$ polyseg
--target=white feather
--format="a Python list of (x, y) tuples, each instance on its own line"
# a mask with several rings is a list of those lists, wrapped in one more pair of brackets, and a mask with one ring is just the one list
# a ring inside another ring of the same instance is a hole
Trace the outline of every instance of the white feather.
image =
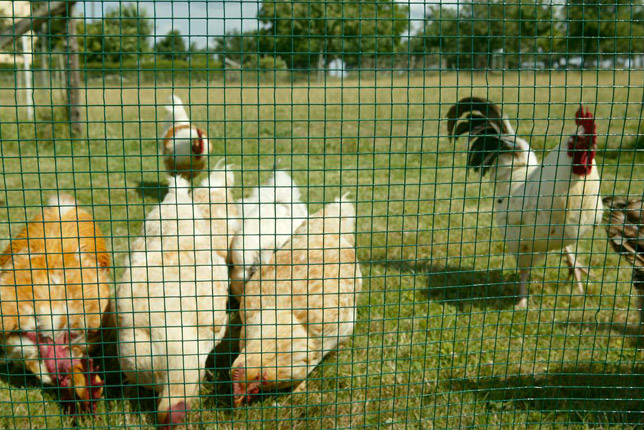
[[(288, 173), (281, 171), (276, 171), (265, 185), (253, 189), (247, 198), (242, 199), (239, 203), (240, 222), (239, 230), (233, 239), (231, 247), (233, 268), (232, 277), (234, 281), (246, 282), (262, 263), (267, 263), (277, 249), (281, 248), (291, 237), (293, 233), (308, 217), (308, 212), (305, 204), (300, 201), (301, 193)], [(234, 282), (234, 294), (240, 294), (239, 282)]]
[(174, 404), (183, 401), (190, 403), (195, 400), (205, 373), (205, 364), (209, 354), (222, 339), (228, 322), (226, 307), (228, 296), (228, 271), (225, 259), (212, 252), (210, 224), (189, 194), (190, 183), (182, 177), (170, 177), (168, 192), (163, 202), (149, 213), (145, 221), (144, 235), (133, 242), (129, 265), (116, 288), (115, 308), (119, 330), (119, 359), (121, 367), (130, 380), (159, 392), (159, 412), (163, 413)]
[(176, 123), (186, 123), (190, 121), (190, 119), (182, 101), (179, 97), (173, 94), (170, 98), (170, 104), (165, 106), (168, 116), (166, 121), (172, 126)]
[(54, 207), (59, 207), (59, 217), (63, 217), (70, 210), (76, 207), (77, 204), (75, 199), (71, 196), (67, 194), (57, 194), (59, 195), (54, 195), (50, 197), (48, 201), (48, 205)]

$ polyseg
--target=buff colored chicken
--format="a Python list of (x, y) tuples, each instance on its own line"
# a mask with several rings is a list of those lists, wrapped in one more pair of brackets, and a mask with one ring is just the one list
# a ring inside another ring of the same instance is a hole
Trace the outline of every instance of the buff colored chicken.
[(234, 362), (231, 370), (236, 407), (262, 392), (299, 387), (327, 354), (348, 341), (352, 335), (356, 319), (356, 299), (362, 285), (361, 273), (355, 250), (355, 205), (342, 198), (320, 210), (299, 227), (284, 247), (276, 252), (268, 263), (262, 266), (245, 286), (245, 292), (240, 304), (240, 315), (243, 325), (240, 337), (240, 354)]
[(62, 398), (68, 402), (70, 412), (94, 410), (98, 399), (102, 397), (103, 383), (89, 354), (101, 340), (101, 326), (110, 295), (109, 277), (110, 258), (100, 229), (95, 225), (90, 214), (77, 206), (73, 198), (67, 195), (50, 199), (50, 206), (43, 209), (10, 244), (0, 258), (0, 306), (1, 340), (8, 359), (24, 361), (24, 366), (46, 384), (62, 388)]
[(117, 316), (119, 358), (121, 367), (129, 382), (142, 385), (158, 392), (158, 422), (164, 430), (184, 423), (191, 405), (196, 399), (204, 376), (207, 357), (224, 336), (228, 321), (226, 309), (228, 297), (228, 270), (224, 257), (211, 250), (210, 225), (188, 194), (189, 183), (181, 177), (170, 178), (169, 191), (163, 202), (148, 215), (144, 227), (144, 235), (133, 242), (129, 265), (117, 287), (115, 309)]

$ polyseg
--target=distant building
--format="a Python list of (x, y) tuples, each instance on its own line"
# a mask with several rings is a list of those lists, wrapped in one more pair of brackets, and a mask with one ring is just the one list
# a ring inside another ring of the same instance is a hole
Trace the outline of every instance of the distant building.
[(329, 63), (327, 70), (330, 77), (341, 78), (347, 77), (348, 73), (346, 69), (346, 64), (341, 58), (336, 58)]
[[(12, 18), (19, 20), (30, 16), (31, 14), (30, 1), (0, 1), (0, 18), (4, 18), (5, 21), (9, 21), (8, 25), (13, 25)], [(27, 39), (27, 46), (23, 47), (21, 39), (16, 40), (17, 55), (10, 52), (14, 50), (13, 45), (4, 50), (6, 52), (0, 52), (0, 63), (5, 64), (23, 65), (25, 60), (23, 53), (32, 49), (31, 33), (26, 33)]]

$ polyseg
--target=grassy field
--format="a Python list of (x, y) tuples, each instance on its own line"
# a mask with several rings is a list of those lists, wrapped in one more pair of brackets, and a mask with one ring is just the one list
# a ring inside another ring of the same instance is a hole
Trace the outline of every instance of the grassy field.
[[(635, 345), (637, 314), (633, 312), (629, 269), (619, 269), (619, 258), (609, 251), (602, 227), (579, 242), (578, 257), (593, 268), (585, 296), (574, 295), (559, 253), (552, 253), (543, 266), (534, 269), (529, 311), (513, 311), (518, 280), (513, 257), (504, 254), (502, 237), (495, 229), (490, 211), (494, 184), (480, 183), (477, 174), (465, 172), (466, 143), (449, 144), (442, 119), (455, 100), (475, 93), (502, 102), (509, 118), (518, 120), (518, 133), (529, 137), (540, 158), (574, 130), (572, 119), (581, 99), (597, 116), (602, 193), (641, 195), (644, 188), (644, 154), (632, 148), (639, 129), (642, 72), (544, 74), (430, 74), (423, 76), (373, 76), (363, 80), (328, 81), (326, 86), (290, 85), (250, 82), (176, 82), (176, 92), (192, 105), (192, 120), (207, 129), (215, 147), (212, 164), (224, 155), (238, 167), (236, 196), (268, 176), (274, 164), (291, 170), (313, 212), (342, 193), (351, 192), (358, 202), (358, 251), (365, 280), (359, 303), (359, 319), (352, 345), (328, 358), (312, 375), (306, 393), (273, 397), (233, 411), (228, 371), (236, 346), (232, 340), (221, 344), (210, 363), (213, 369), (191, 420), (195, 423), (218, 423), (219, 428), (282, 428), (305, 429), (357, 428), (412, 429), (483, 427), (502, 428), (558, 428), (637, 427), (643, 424), (644, 363)], [(37, 91), (38, 121), (19, 123), (13, 86), (0, 85), (1, 183), (0, 237), (4, 244), (50, 195), (61, 189), (74, 193), (81, 204), (91, 208), (112, 248), (116, 279), (120, 276), (131, 238), (139, 234), (144, 215), (157, 202), (165, 181), (155, 139), (165, 112), (155, 105), (167, 102), (172, 84), (141, 88), (95, 85), (85, 91), (87, 127), (84, 137), (70, 141), (58, 93)], [(52, 428), (72, 426), (72, 420), (62, 417), (55, 389), (41, 389), (36, 379), (7, 364), (0, 367), (0, 428)], [(89, 428), (153, 426), (155, 405), (152, 393), (122, 384), (112, 345), (106, 345), (103, 365), (109, 387), (96, 419), (80, 419), (78, 426)]]

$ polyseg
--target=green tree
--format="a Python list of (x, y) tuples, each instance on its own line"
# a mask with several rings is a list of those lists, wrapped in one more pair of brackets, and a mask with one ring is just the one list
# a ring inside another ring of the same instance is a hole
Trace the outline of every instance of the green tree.
[(477, 0), (460, 3), (455, 7), (446, 7), (436, 6), (429, 9), (422, 30), (410, 39), (410, 52), (417, 56), (431, 54), (436, 54), (447, 67), (470, 68), (486, 68), (492, 65), (493, 56), (500, 55), (506, 67), (518, 67), (523, 60), (534, 61), (553, 52), (560, 31), (553, 16), (555, 12), (550, 3), (543, 0), (520, 0), (510, 3), (498, 0)]
[(400, 42), (401, 36), (408, 27), (407, 8), (392, 0), (330, 0), (323, 2), (293, 2), (289, 0), (264, 0), (257, 16), (265, 27), (261, 32), (263, 39), (259, 46), (265, 49), (264, 54), (278, 55), (284, 59), (291, 68), (308, 68), (322, 66), (335, 58), (341, 58), (349, 65), (360, 65), (365, 58), (393, 55)]
[(189, 61), (202, 63), (206, 63), (208, 61), (211, 54), (210, 50), (208, 46), (200, 47), (194, 42), (191, 42), (188, 48), (187, 54)]
[(86, 61), (92, 62), (96, 61), (119, 62), (137, 57), (150, 51), (149, 38), (152, 32), (153, 26), (151, 22), (147, 17), (146, 11), (136, 3), (127, 3), (107, 11), (103, 19), (88, 23), (79, 29), (81, 50), (85, 55)]
[(227, 59), (246, 68), (257, 68), (259, 64), (259, 60), (262, 52), (267, 50), (266, 41), (257, 31), (242, 33), (238, 31), (233, 31), (223, 36), (214, 38), (214, 43), (213, 52), (217, 54), (223, 62)]
[(433, 6), (429, 8), (426, 14), (424, 27), (414, 36), (410, 38), (409, 43), (410, 44), (409, 51), (413, 56), (423, 57), (429, 54), (431, 55), (430, 63), (443, 63), (448, 67), (455, 67), (458, 62), (459, 53), (458, 12), (455, 8), (449, 7)]
[(518, 67), (524, 62), (532, 63), (543, 60), (549, 63), (553, 60), (552, 53), (556, 52), (557, 42), (561, 34), (555, 10), (549, 1), (539, 0), (521, 0), (507, 4), (498, 1), (493, 7), (489, 18), (491, 22), (499, 27), (495, 33), (495, 39), (492, 43), (496, 50), (503, 52), (503, 56), (506, 60), (506, 65), (513, 68)]
[(644, 11), (641, 1), (635, 2), (623, 0), (606, 1), (602, 0), (569, 0), (565, 8), (566, 42), (569, 50), (582, 56), (583, 60), (582, 66), (585, 67), (591, 64), (598, 64), (605, 56), (626, 57), (636, 52), (641, 52), (641, 41), (644, 34)]
[(172, 30), (167, 33), (167, 35), (155, 44), (155, 52), (163, 58), (173, 60), (182, 60), (184, 61), (188, 59), (189, 53), (184, 39), (179, 30)]

